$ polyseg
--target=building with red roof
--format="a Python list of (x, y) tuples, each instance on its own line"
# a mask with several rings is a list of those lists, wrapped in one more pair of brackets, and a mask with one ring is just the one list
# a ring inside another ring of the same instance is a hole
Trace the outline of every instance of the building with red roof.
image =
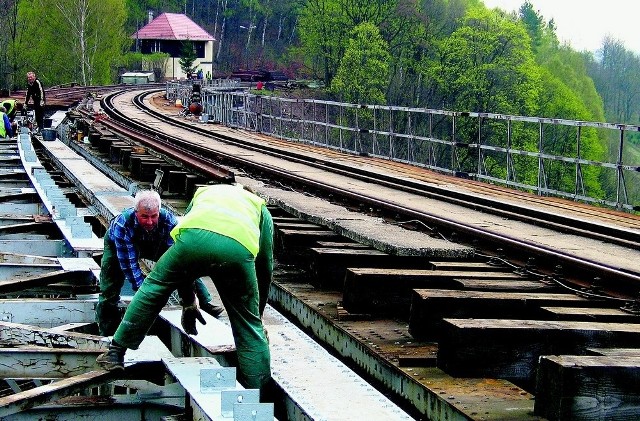
[(179, 79), (188, 77), (180, 67), (179, 62), (184, 41), (190, 41), (194, 47), (197, 58), (193, 65), (204, 74), (208, 72), (213, 73), (213, 45), (215, 38), (183, 14), (169, 13), (164, 13), (152, 20), (150, 15), (150, 22), (131, 36), (135, 40), (140, 51), (144, 54), (159, 52), (168, 53), (170, 57), (165, 64), (164, 73), (165, 79)]

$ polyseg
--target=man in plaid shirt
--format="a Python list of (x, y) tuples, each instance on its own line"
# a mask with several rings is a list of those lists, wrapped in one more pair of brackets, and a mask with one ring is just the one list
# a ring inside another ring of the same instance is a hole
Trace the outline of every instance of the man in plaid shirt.
[[(99, 301), (96, 308), (96, 320), (101, 336), (112, 336), (120, 323), (121, 315), (118, 305), (120, 298), (120, 292), (126, 279), (130, 282), (133, 290), (137, 291), (145, 278), (139, 262), (141, 258), (157, 261), (173, 242), (170, 233), (177, 223), (175, 215), (169, 211), (161, 208), (161, 201), (158, 193), (150, 190), (141, 190), (136, 194), (133, 207), (125, 210), (112, 220), (104, 238), (104, 250), (101, 262)], [(225, 310), (221, 307), (210, 304), (211, 296), (199, 278), (195, 283), (196, 293), (201, 308), (216, 318)]]

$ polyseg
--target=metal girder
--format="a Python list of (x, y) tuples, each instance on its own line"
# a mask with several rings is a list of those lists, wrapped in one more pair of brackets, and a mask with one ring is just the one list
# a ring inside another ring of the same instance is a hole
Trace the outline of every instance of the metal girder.
[(22, 223), (10, 225), (0, 226), (0, 235), (3, 235), (12, 233), (33, 234), (56, 234), (59, 236), (56, 225), (53, 222), (50, 221), (46, 222), (36, 222)]
[(0, 344), (5, 345), (10, 344), (33, 345), (51, 347), (59, 347), (92, 350), (106, 350), (108, 345), (108, 338), (98, 336), (72, 332), (53, 332), (48, 329), (7, 322), (0, 322)]
[(41, 203), (0, 203), (0, 213), (5, 214), (32, 215), (38, 215), (43, 214), (47, 212), (43, 204)]
[(0, 253), (11, 252), (36, 254), (36, 255), (52, 257), (64, 256), (68, 256), (72, 255), (72, 251), (63, 239), (36, 239), (31, 237), (27, 239), (11, 239), (13, 240), (4, 239), (0, 240)]
[(95, 306), (98, 299), (90, 300), (65, 300), (43, 299), (6, 299), (0, 301), (0, 321), (24, 324), (48, 328), (52, 328), (60, 325), (72, 323), (92, 323), (95, 319)]
[(0, 293), (8, 293), (25, 290), (30, 288), (43, 286), (63, 282), (82, 285), (83, 284), (89, 284), (95, 277), (91, 271), (83, 270), (69, 271), (61, 270), (42, 274), (37, 276), (33, 276), (26, 278), (0, 282)]
[(29, 188), (24, 189), (18, 188), (13, 189), (0, 189), (0, 202), (8, 202), (25, 201), (32, 202), (40, 199), (37, 193), (34, 188), (28, 189)]
[(54, 403), (42, 405), (35, 408), (3, 417), (3, 421), (31, 421), (35, 419), (50, 419), (71, 421), (76, 420), (105, 420), (159, 420), (166, 416), (184, 413), (185, 393), (179, 383), (173, 383), (165, 386), (161, 386), (153, 384), (146, 388), (130, 394), (115, 394), (92, 396), (72, 396), (61, 398)]
[(96, 349), (91, 350), (83, 349), (54, 348), (31, 346), (21, 346), (13, 348), (0, 348), (0, 378), (66, 378), (79, 375), (85, 372), (99, 369), (96, 363), (96, 357), (103, 351)]

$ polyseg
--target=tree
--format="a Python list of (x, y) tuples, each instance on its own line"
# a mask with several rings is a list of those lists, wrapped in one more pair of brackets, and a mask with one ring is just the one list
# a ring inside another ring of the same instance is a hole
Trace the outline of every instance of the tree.
[(477, 8), (467, 12), (463, 25), (438, 44), (438, 61), (427, 63), (425, 70), (436, 84), (443, 99), (440, 106), (457, 111), (472, 111), (528, 115), (534, 115), (537, 110), (537, 102), (539, 90), (539, 69), (535, 62), (531, 49), (528, 35), (521, 25), (493, 11)]
[[(23, 71), (34, 69), (46, 84), (67, 83), (75, 80), (85, 85), (111, 83), (116, 75), (115, 70), (128, 40), (123, 31), (125, 17), (124, 0), (24, 0), (19, 3), (18, 17), (23, 28), (19, 47), (16, 51), (17, 62), (22, 63)], [(33, 48), (36, 41), (38, 48)]]
[(193, 64), (197, 58), (192, 41), (186, 41), (182, 43), (181, 56), (179, 60), (179, 64), (183, 72), (189, 75), (196, 70)]
[(18, 2), (14, 0), (4, 1), (0, 3), (2, 14), (2, 19), (0, 19), (0, 29), (4, 35), (0, 40), (0, 88), (12, 89), (14, 84), (13, 78), (16, 68), (16, 64), (12, 53), (16, 47), (16, 39), (18, 35), (18, 22), (17, 18), (18, 10)]
[(352, 35), (339, 66), (336, 75), (331, 84), (330, 91), (343, 101), (355, 103), (374, 104), (385, 104), (385, 94), (388, 83), (390, 56), (387, 43), (383, 40), (377, 27), (370, 23), (365, 22), (359, 25), (353, 30)]
[(531, 40), (532, 51), (536, 52), (543, 42), (543, 34), (545, 26), (543, 17), (533, 9), (533, 5), (527, 0), (521, 6), (519, 10), (519, 15), (521, 20), (524, 24)]

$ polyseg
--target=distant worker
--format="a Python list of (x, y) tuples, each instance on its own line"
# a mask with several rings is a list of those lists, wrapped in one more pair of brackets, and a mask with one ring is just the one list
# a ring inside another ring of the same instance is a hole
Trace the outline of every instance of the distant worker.
[(21, 105), (17, 100), (13, 99), (4, 99), (0, 104), (1, 106), (5, 107), (7, 116), (9, 117), (10, 121), (14, 121), (16, 113), (21, 109)]
[(44, 129), (44, 108), (46, 104), (46, 100), (45, 91), (43, 86), (39, 79), (36, 78), (36, 74), (33, 72), (28, 72), (27, 74), (28, 86), (24, 103), (26, 107), (31, 99), (33, 99), (33, 105), (37, 127), (40, 132)]
[(248, 191), (239, 185), (212, 185), (199, 188), (194, 195), (185, 215), (171, 233), (175, 242), (156, 264), (145, 280), (128, 307), (122, 322), (118, 328), (107, 351), (97, 358), (98, 365), (107, 370), (123, 369), (124, 354), (128, 348), (137, 349), (172, 292), (177, 289), (182, 299), (182, 326), (187, 334), (197, 334), (196, 321), (205, 322), (196, 304), (191, 279), (208, 274), (215, 283), (228, 315), (236, 346), (238, 365), (238, 379), (246, 388), (267, 389), (271, 380), (269, 344), (262, 320), (273, 273), (273, 222), (264, 199)]
[[(139, 190), (134, 199), (134, 206), (125, 210), (113, 219), (104, 237), (104, 250), (101, 263), (99, 300), (96, 309), (96, 320), (101, 336), (112, 336), (116, 330), (121, 319), (118, 307), (121, 289), (126, 279), (130, 282), (134, 291), (138, 290), (145, 277), (139, 265), (139, 258), (157, 261), (173, 242), (169, 232), (178, 224), (174, 214), (162, 208), (159, 193), (151, 190)], [(225, 309), (210, 303), (212, 298), (202, 280), (197, 280), (195, 286), (201, 309), (218, 318)], [(195, 276), (191, 281), (196, 280)]]
[(8, 117), (11, 124), (13, 133), (17, 133), (17, 122), (15, 122), (15, 117), (18, 111), (22, 111), (22, 103), (14, 99), (4, 99), (0, 104), (0, 105), (4, 107), (7, 111), (6, 113)]
[(2, 106), (0, 106), (0, 113), (3, 123), (0, 127), (0, 137), (2, 138), (11, 137), (13, 136), (13, 132), (11, 123), (6, 113), (6, 109)]
[(258, 81), (256, 85), (256, 90), (262, 90), (264, 86), (263, 82), (262, 81)]

